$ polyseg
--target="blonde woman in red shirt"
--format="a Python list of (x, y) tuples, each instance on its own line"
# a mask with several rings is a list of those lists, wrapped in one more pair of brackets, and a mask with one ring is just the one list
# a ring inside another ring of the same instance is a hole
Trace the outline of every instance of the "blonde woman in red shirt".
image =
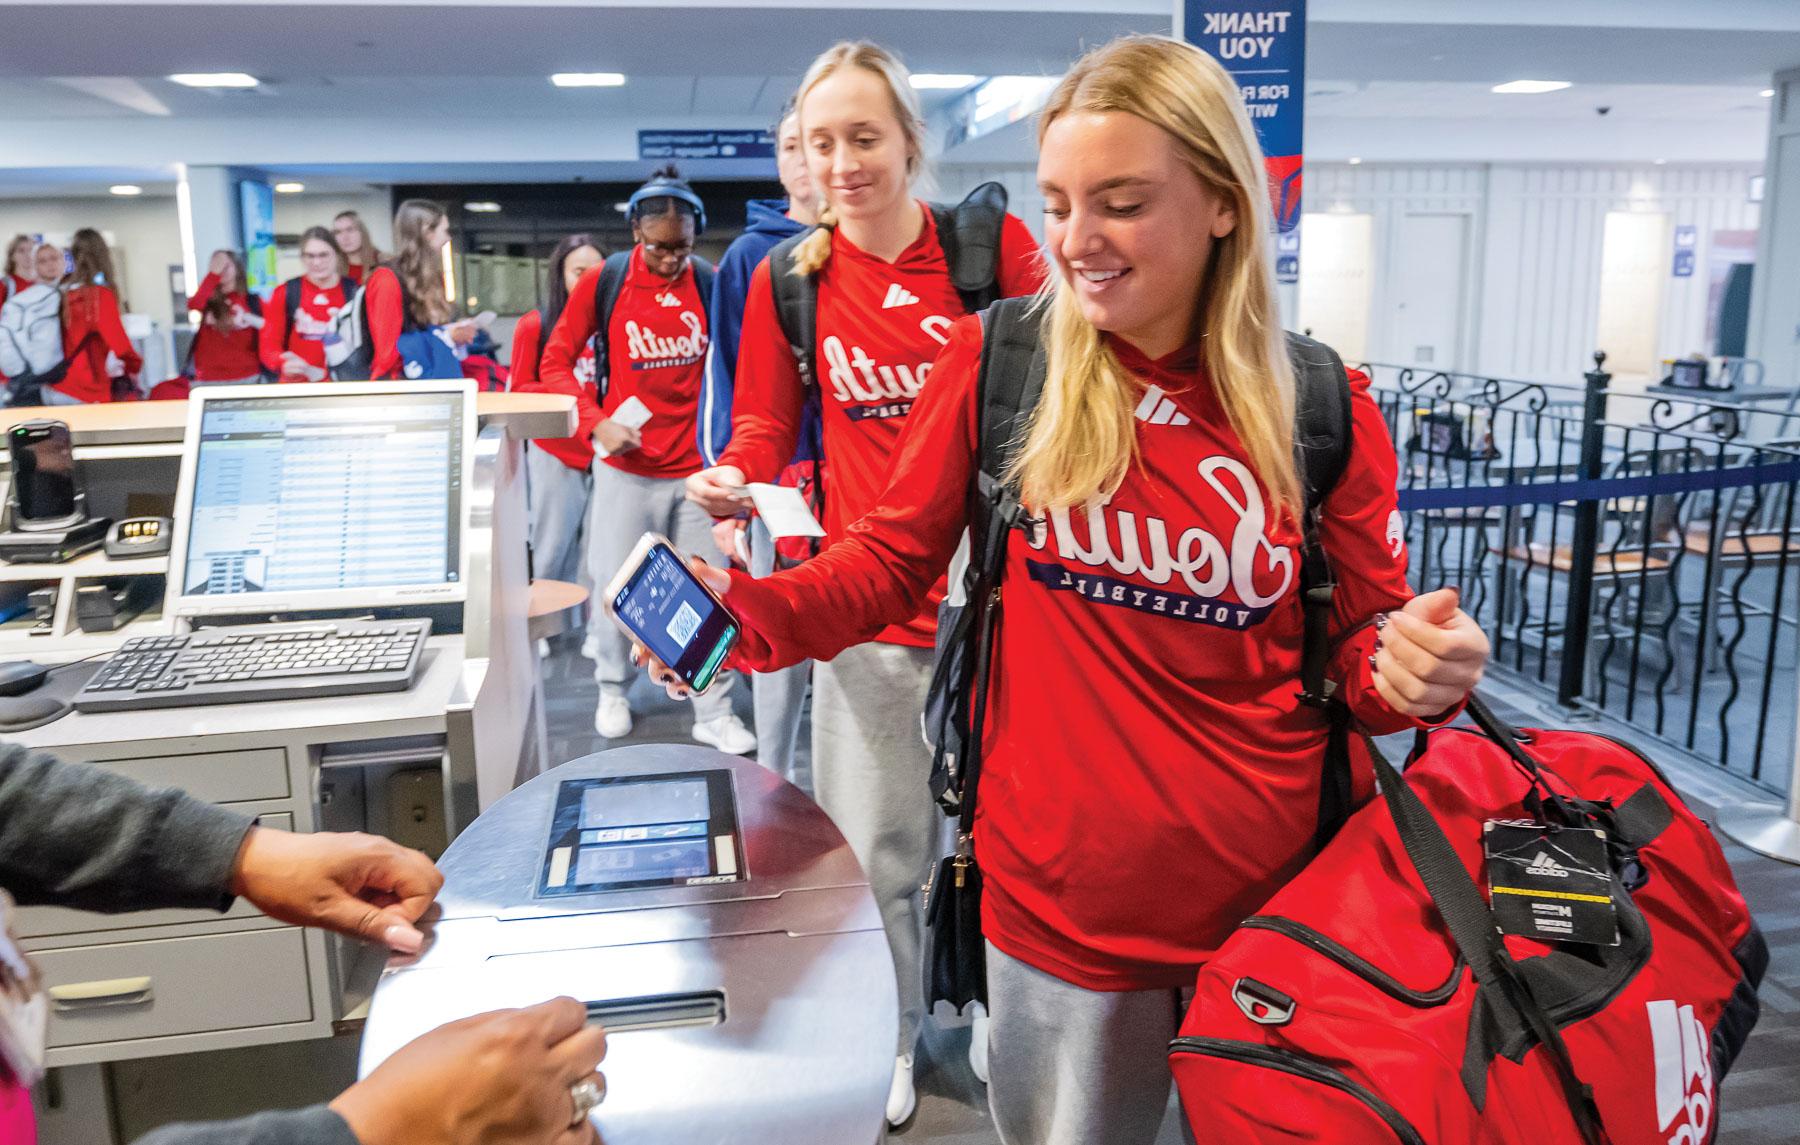
[(28, 235), (18, 234), (9, 242), (6, 252), (4, 274), (0, 278), (0, 303), (16, 294), (36, 283), (34, 255), (40, 241)]
[[(1269, 208), (1262, 156), (1231, 76), (1194, 46), (1160, 37), (1130, 37), (1089, 54), (1059, 84), (1041, 117), (1039, 176), (1054, 271), (1042, 334), (1048, 377), (1010, 477), (1037, 525), (1009, 532), (973, 848), (980, 869), (991, 1025), (989, 1102), (1006, 1145), (1149, 1145), (1164, 1117), (1170, 1085), (1165, 1051), (1179, 1015), (1179, 992), (1235, 926), (1309, 859), (1317, 821), (1327, 721), (1300, 701), (1302, 488), (1293, 450), (1295, 380), (1282, 343), (1268, 255)], [(816, 560), (766, 579), (702, 571), (745, 625), (736, 663), (757, 671), (809, 657), (824, 661), (917, 611), (961, 536), (973, 464), (982, 325), (968, 318), (956, 324), (909, 421), (878, 504)], [(1489, 644), (1449, 589), (1416, 597), (1405, 584), (1406, 548), (1387, 528), (1397, 513), (1395, 453), (1365, 377), (1352, 374), (1348, 466), (1323, 501), (1318, 531), (1337, 582), (1333, 679), (1360, 724), (1378, 734), (1434, 723), (1453, 713), (1481, 675)], [(1364, 798), (1372, 785), (1364, 760), (1355, 785)]]
[(142, 369), (142, 360), (124, 329), (115, 284), (115, 274), (109, 248), (99, 232), (85, 227), (74, 234), (70, 247), (73, 269), (64, 280), (63, 346), (69, 365), (61, 382), (42, 391), (45, 405), (70, 405), (113, 401), (114, 377), (132, 378)]
[[(926, 160), (924, 126), (906, 69), (892, 54), (871, 43), (843, 43), (816, 58), (796, 95), (802, 142), (813, 186), (824, 199), (818, 226), (797, 251), (796, 267), (817, 282), (816, 381), (822, 411), (825, 530), (834, 539), (875, 503), (904, 428), (953, 322), (965, 313), (931, 210), (911, 190)], [(850, 842), (871, 881), (895, 958), (901, 1012), (895, 1077), (887, 1111), (891, 1124), (902, 1124), (913, 1112), (912, 1056), (923, 1020), (921, 887), (936, 856), (941, 820), (926, 789), (931, 759), (920, 741), (919, 715), (927, 686), (946, 556), (932, 572), (931, 594), (814, 671), (812, 769), (818, 800)], [(743, 484), (773, 481), (794, 454), (808, 392), (774, 306), (770, 260), (753, 273), (738, 350), (731, 440), (718, 465), (689, 478), (689, 496), (719, 518), (739, 512)], [(1038, 246), (1020, 219), (1007, 215), (1000, 230), (997, 286), (1000, 297), (1030, 294), (1043, 280)]]

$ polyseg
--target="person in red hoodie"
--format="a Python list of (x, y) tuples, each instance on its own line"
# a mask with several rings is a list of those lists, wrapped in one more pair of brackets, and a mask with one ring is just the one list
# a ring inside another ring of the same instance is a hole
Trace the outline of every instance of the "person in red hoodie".
[(194, 383), (247, 383), (263, 381), (258, 350), (258, 332), (263, 319), (253, 308), (245, 287), (246, 277), (242, 258), (234, 251), (220, 249), (212, 254), (207, 275), (188, 301), (187, 310), (201, 312), (202, 316), (189, 353)]
[[(911, 409), (954, 320), (964, 313), (929, 209), (910, 192), (924, 158), (924, 128), (908, 74), (894, 55), (871, 43), (835, 45), (814, 62), (796, 97), (812, 183), (825, 200), (818, 226), (800, 248), (798, 264), (817, 280), (816, 371), (822, 398), (825, 530), (834, 539), (875, 503)], [(929, 679), (940, 585), (910, 613), (814, 671), (813, 776), (818, 799), (858, 854), (880, 904), (896, 966), (901, 1015), (894, 1085), (887, 1111), (892, 1125), (904, 1123), (916, 1104), (911, 1061), (923, 1020), (921, 888), (937, 855), (941, 819), (925, 786), (931, 760), (920, 739), (919, 716)], [(738, 512), (745, 483), (772, 481), (794, 454), (807, 389), (775, 313), (768, 260), (752, 276), (738, 352), (731, 442), (717, 465), (689, 480), (690, 496), (720, 518)], [(998, 285), (1001, 296), (1029, 294), (1043, 281), (1042, 259), (1025, 224), (1009, 214), (1001, 230)]]
[(373, 355), (368, 377), (373, 380), (461, 376), (459, 363), (447, 353), (437, 353), (432, 360), (438, 371), (434, 373), (416, 363), (409, 365), (402, 353), (401, 336), (442, 337), (448, 346), (463, 347), (473, 340), (479, 329), (470, 321), (452, 322), (456, 306), (447, 296), (443, 268), (443, 253), (450, 240), (449, 217), (441, 205), (427, 200), (404, 200), (397, 209), (393, 229), (396, 250), (388, 261), (369, 270), (363, 281), (368, 334)]
[[(629, 214), (636, 245), (626, 254), (622, 281), (604, 337), (605, 360), (596, 362), (599, 387), (584, 386), (578, 373), (580, 356), (600, 332), (596, 296), (606, 265), (591, 268), (575, 285), (545, 345), (537, 387), (577, 398), (580, 437), (592, 441), (603, 463), (595, 468), (586, 544), (590, 576), (602, 584), (616, 572), (645, 531), (663, 533), (688, 552), (711, 547), (709, 514), (685, 500), (683, 479), (702, 467), (695, 431), (709, 339), (708, 298), (699, 290), (694, 249), (704, 209), (700, 199), (672, 167), (658, 172), (631, 196)], [(625, 693), (633, 675), (624, 636), (610, 622), (589, 629), (600, 693), (594, 725), (601, 735), (614, 740), (631, 734), (632, 714)], [(724, 674), (697, 702), (692, 737), (734, 755), (755, 749), (756, 738), (731, 709), (736, 674)], [(629, 401), (649, 412), (641, 427), (614, 418)]]
[[(1165, 1052), (1180, 1014), (1179, 992), (1235, 926), (1310, 859), (1318, 816), (1327, 720), (1298, 698), (1303, 618), (1299, 592), (1303, 493), (1293, 451), (1295, 384), (1279, 327), (1266, 238), (1270, 225), (1263, 157), (1231, 76), (1195, 46), (1162, 37), (1130, 37), (1089, 54), (1058, 85), (1041, 116), (1039, 174), (1055, 271), (1041, 334), (1048, 376), (1010, 475), (1031, 523), (1009, 532), (972, 850), (980, 871), (991, 1025), (990, 1104), (1006, 1145), (1147, 1145), (1156, 1138), (1171, 1087)], [(694, 565), (745, 627), (734, 662), (755, 671), (809, 657), (823, 661), (917, 613), (962, 535), (975, 456), (982, 323), (956, 323), (907, 424), (878, 502), (814, 561), (762, 580)], [(1405, 543), (1395, 536), (1397, 462), (1383, 417), (1362, 374), (1352, 374), (1348, 467), (1323, 500), (1318, 532), (1337, 583), (1332, 679), (1359, 725), (1378, 735), (1439, 722), (1453, 714), (1482, 674), (1489, 643), (1448, 588), (1416, 597), (1405, 583)], [(1355, 784), (1364, 798), (1373, 787), (1365, 760)]]
[(347, 305), (354, 286), (343, 275), (345, 260), (330, 231), (316, 225), (302, 233), (300, 251), (303, 274), (276, 287), (263, 309), (263, 323), (258, 341), (261, 367), (281, 382), (324, 381), (327, 376), (325, 340), (339, 311)]
[[(591, 437), (578, 435), (562, 439), (538, 439), (527, 444), (526, 464), (530, 519), (529, 535), (535, 577), (592, 584), (583, 561), (584, 526), (590, 501), (594, 447)], [(543, 355), (545, 330), (553, 330), (582, 276), (605, 260), (596, 241), (586, 233), (569, 235), (559, 243), (549, 258), (545, 307), (525, 313), (513, 330), (508, 388), (525, 393), (538, 389), (539, 362)], [(592, 340), (583, 344), (573, 370), (576, 382), (591, 396), (596, 375)]]
[(366, 224), (355, 210), (346, 210), (333, 217), (331, 231), (346, 260), (345, 277), (355, 284), (363, 283), (369, 272), (382, 263), (384, 257), (374, 243)]
[(42, 401), (47, 405), (70, 405), (113, 401), (115, 378), (132, 378), (142, 369), (142, 360), (123, 327), (119, 302), (114, 285), (116, 279), (109, 248), (99, 232), (85, 227), (74, 234), (70, 249), (74, 268), (64, 280), (63, 346), (69, 364), (61, 383), (44, 388)]

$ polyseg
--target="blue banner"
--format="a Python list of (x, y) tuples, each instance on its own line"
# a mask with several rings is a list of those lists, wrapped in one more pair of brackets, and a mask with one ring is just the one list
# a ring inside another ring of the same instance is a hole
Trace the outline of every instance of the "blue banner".
[(640, 159), (650, 160), (667, 159), (687, 160), (696, 159), (774, 159), (776, 154), (776, 138), (770, 131), (756, 129), (730, 130), (639, 130), (638, 135), (638, 151)]
[[(1177, 0), (1177, 16), (1183, 37), (1217, 59), (1238, 82), (1240, 94), (1265, 154), (1273, 212), (1278, 233), (1295, 232), (1301, 216), (1306, 0)], [(1297, 249), (1293, 254), (1293, 272), (1297, 275)]]
[[(242, 240), (247, 282), (245, 288), (267, 301), (278, 281), (273, 192), (268, 183), (255, 180), (244, 180), (239, 183)], [(208, 257), (209, 252), (195, 252), (201, 257)], [(195, 289), (198, 284), (190, 284), (189, 290)], [(203, 274), (206, 263), (200, 264)]]

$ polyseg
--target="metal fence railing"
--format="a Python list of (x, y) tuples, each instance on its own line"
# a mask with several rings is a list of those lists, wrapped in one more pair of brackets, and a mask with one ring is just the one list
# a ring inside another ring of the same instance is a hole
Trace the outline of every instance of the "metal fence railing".
[(1800, 649), (1800, 439), (1782, 436), (1790, 415), (1750, 413), (1717, 395), (1676, 396), (1613, 389), (1601, 355), (1579, 384), (1564, 385), (1365, 365), (1396, 445), (1414, 583), (1423, 589), (1454, 583), (1493, 643), (1494, 661), (1569, 706), (1605, 711), (1772, 791), (1787, 791), (1795, 751), (1796, 657)]

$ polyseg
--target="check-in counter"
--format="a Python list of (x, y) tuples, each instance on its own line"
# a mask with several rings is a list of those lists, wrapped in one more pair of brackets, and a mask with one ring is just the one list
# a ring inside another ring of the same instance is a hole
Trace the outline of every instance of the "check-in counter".
[[(304, 700), (68, 715), (8, 739), (68, 759), (92, 762), (151, 784), (173, 786), (257, 818), (265, 826), (293, 830), (367, 830), (438, 854), (482, 809), (545, 766), (538, 665), (530, 637), (522, 443), (529, 437), (567, 436), (575, 422), (572, 400), (556, 395), (481, 394), (466, 555), (468, 598), (430, 639), (416, 683), (407, 691)], [(22, 936), (53, 991), (49, 1060), (52, 1068), (327, 1037), (367, 1001), (354, 987), (361, 947), (268, 920), (242, 904), (229, 913), (157, 911), (108, 916), (44, 907), (21, 911)], [(171, 512), (187, 422), (186, 402), (146, 402), (82, 407), (0, 410), (0, 426), (49, 416), (69, 423), (91, 514), (112, 517)], [(116, 561), (95, 553), (61, 565), (0, 565), (0, 597), (51, 584), (61, 591), (56, 615), (48, 625), (22, 620), (0, 625), (0, 656), (54, 664), (105, 653), (131, 637), (174, 633), (173, 611), (154, 606), (116, 632), (81, 632), (67, 604), (83, 581), (131, 576), (167, 579), (167, 557)]]
[(413, 1038), (460, 1017), (565, 995), (578, 999), (609, 1033), (608, 1098), (592, 1116), (607, 1145), (863, 1145), (881, 1140), (898, 1020), (891, 957), (867, 879), (840, 833), (810, 797), (754, 762), (699, 747), (661, 744), (619, 748), (565, 764), (531, 780), (492, 806), (454, 841), (439, 863), (446, 880), (424, 952), (391, 958), (373, 995), (359, 1066), (364, 1075)]

